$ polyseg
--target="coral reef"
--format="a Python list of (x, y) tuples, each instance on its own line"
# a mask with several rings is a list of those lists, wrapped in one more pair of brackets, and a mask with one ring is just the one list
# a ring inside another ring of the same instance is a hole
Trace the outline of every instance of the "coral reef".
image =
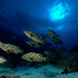
[(76, 52), (69, 52), (59, 51), (55, 52), (45, 51), (44, 53), (47, 57), (47, 61), (49, 64), (53, 64), (56, 65), (57, 68), (63, 69), (67, 69), (68, 71), (68, 73), (78, 71), (78, 53)]
[(47, 60), (47, 58), (38, 53), (32, 52), (30, 52), (25, 54), (22, 56), (22, 60), (23, 59), (30, 62), (42, 62)]
[(14, 54), (22, 53), (24, 51), (18, 47), (18, 46), (7, 43), (2, 43), (1, 41), (0, 46), (0, 48), (7, 53), (16, 53)]

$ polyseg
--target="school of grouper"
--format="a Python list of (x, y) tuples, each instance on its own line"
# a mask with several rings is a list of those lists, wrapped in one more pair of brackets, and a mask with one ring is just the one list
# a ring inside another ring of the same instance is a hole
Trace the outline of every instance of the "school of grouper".
[[(50, 52), (48, 49), (48, 51), (44, 51), (44, 54), (39, 53), (35, 52), (30, 52), (26, 53), (20, 57), (22, 58), (22, 59), (30, 63), (34, 63), (33, 64), (35, 63), (37, 66), (37, 64), (41, 66), (41, 65), (48, 64), (52, 64), (57, 65), (55, 66), (61, 69), (63, 69), (65, 70), (61, 73), (64, 74), (65, 74), (73, 72), (78, 71), (78, 56), (77, 58), (78, 52), (67, 52), (64, 47), (58, 48), (60, 47), (54, 47), (54, 51)], [(46, 45), (47, 43), (48, 45), (48, 42), (45, 38), (45, 36), (40, 34), (36, 34), (33, 32), (25, 30), (24, 33), (30, 40), (25, 42), (27, 43), (27, 44), (32, 47), (36, 48), (40, 48)], [(8, 54), (12, 53), (17, 54), (21, 53), (21, 55), (24, 51), (25, 50), (19, 49), (21, 48), (15, 45), (9, 44), (11, 43), (6, 43), (0, 42), (0, 49), (1, 49)], [(48, 30), (47, 33), (47, 37), (52, 40), (55, 44), (56, 45), (61, 45), (63, 44), (62, 40), (59, 39), (60, 35), (58, 34), (52, 30)], [(7, 63), (7, 59), (3, 58), (5, 57), (0, 56), (0, 64), (4, 64), (6, 61)]]

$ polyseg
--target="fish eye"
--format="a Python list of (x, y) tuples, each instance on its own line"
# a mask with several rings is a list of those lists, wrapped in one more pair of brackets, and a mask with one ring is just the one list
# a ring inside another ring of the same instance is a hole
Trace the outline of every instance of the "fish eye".
[(32, 37), (34, 37), (34, 34), (32, 33), (29, 35)]

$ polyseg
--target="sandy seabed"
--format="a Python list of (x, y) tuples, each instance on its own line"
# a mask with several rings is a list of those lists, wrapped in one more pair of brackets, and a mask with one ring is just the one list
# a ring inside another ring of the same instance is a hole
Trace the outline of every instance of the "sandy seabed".
[[(78, 72), (68, 74), (68, 75), (63, 74), (62, 76), (61, 72), (64, 70), (59, 69), (54, 66), (50, 65), (45, 65), (47, 66), (42, 66), (38, 68), (31, 67), (27, 68), (23, 67), (18, 67), (17, 69), (13, 70), (8, 69), (8, 71), (9, 72), (4, 72), (0, 74), (1, 75), (6, 75), (10, 76), (5, 78), (78, 78)], [(2, 70), (0, 69), (0, 71), (4, 71)], [(7, 70), (7, 69), (3, 69), (6, 70)]]

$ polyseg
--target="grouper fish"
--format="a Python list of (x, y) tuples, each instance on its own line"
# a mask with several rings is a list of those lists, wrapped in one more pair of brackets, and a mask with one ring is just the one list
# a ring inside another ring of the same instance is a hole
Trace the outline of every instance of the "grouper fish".
[(37, 43), (43, 44), (45, 41), (44, 37), (42, 36), (44, 35), (38, 35), (33, 32), (25, 30), (24, 33), (26, 36)]

